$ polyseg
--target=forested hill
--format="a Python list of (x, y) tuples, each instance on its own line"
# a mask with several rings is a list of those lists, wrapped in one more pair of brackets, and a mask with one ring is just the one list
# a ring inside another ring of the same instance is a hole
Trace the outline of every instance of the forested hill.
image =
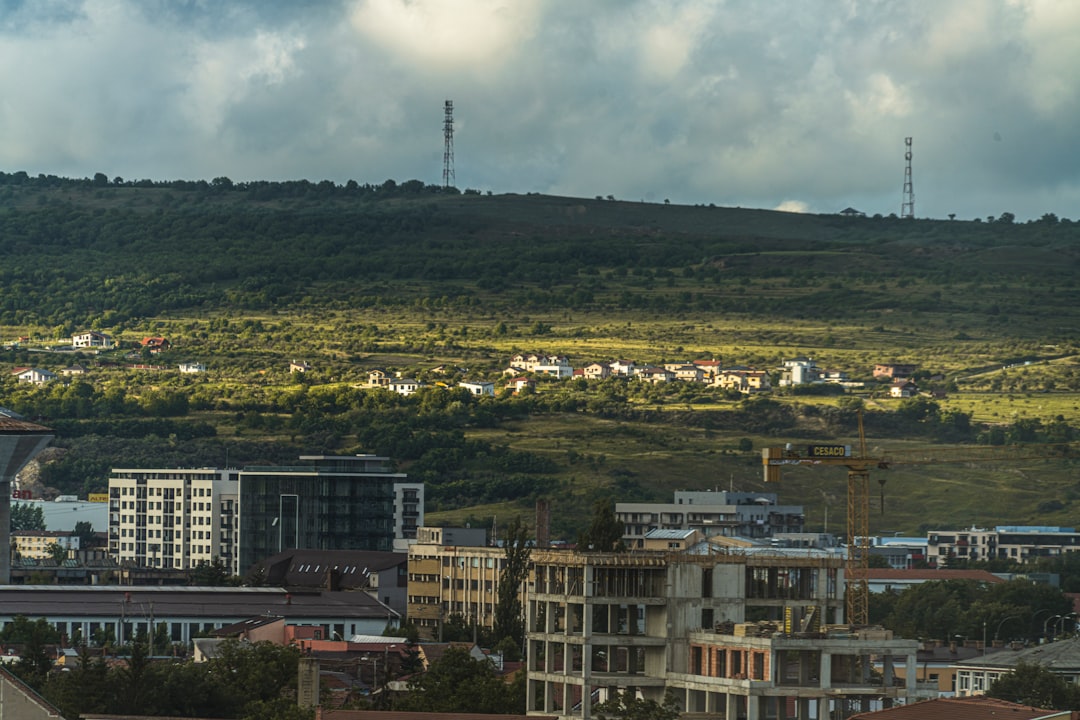
[(130, 182), (103, 176), (82, 180), (0, 173), (0, 326), (107, 327), (169, 311), (212, 307), (259, 311), (289, 306), (401, 306), (421, 303), (526, 310), (633, 310), (675, 313), (726, 312), (764, 316), (857, 318), (878, 312), (997, 316), (1002, 329), (1024, 333), (1035, 322), (1075, 328), (1080, 224), (1047, 215), (1038, 222), (1017, 225), (1008, 214), (978, 222), (805, 215), (756, 210), (540, 196), (462, 194), (414, 181), (373, 185), (294, 182)]

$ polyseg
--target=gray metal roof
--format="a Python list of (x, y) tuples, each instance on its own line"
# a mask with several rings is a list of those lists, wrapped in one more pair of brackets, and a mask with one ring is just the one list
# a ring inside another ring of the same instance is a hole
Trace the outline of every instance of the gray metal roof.
[(1080, 638), (1072, 638), (1012, 651), (1005, 650), (992, 653), (982, 657), (974, 658), (955, 664), (967, 667), (980, 667), (1000, 669), (1011, 669), (1021, 663), (1037, 664), (1059, 673), (1080, 670)]
[(333, 617), (362, 619), (389, 618), (398, 614), (364, 592), (288, 592), (280, 588), (87, 586), (0, 586), (0, 619), (23, 615), (29, 617), (117, 617), (123, 613), (131, 617), (151, 615), (158, 618), (177, 617), (204, 618), (208, 620), (238, 619), (267, 614), (280, 615), (288, 620)]
[(692, 529), (670, 529), (658, 528), (649, 531), (644, 537), (647, 539), (676, 539), (680, 540), (685, 539), (693, 535), (697, 531)]

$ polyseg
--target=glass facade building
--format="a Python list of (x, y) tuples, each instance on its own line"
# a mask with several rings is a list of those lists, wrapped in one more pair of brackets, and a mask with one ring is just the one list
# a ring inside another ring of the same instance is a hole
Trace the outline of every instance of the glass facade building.
[(392, 551), (395, 532), (395, 483), (403, 480), (406, 475), (389, 472), (387, 458), (368, 455), (350, 456), (301, 456), (296, 466), (248, 467), (240, 472), (239, 497), (239, 563), (241, 573), (258, 561), (276, 553), (293, 548)]

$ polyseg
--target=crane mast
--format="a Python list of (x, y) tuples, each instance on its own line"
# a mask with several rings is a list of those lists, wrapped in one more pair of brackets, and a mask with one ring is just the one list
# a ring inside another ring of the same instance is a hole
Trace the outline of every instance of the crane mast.
[(984, 446), (965, 448), (936, 448), (870, 456), (867, 451), (861, 411), (858, 416), (859, 448), (841, 444), (815, 444), (796, 450), (790, 443), (784, 447), (763, 448), (762, 453), (765, 483), (780, 482), (783, 466), (838, 466), (847, 468), (847, 554), (845, 568), (846, 596), (845, 600), (846, 622), (853, 625), (865, 625), (869, 623), (868, 610), (869, 588), (868, 584), (870, 539), (869, 522), (869, 478), (871, 469), (887, 469), (894, 465), (910, 465), (977, 462), (1076, 457), (1076, 446), (1065, 444), (1037, 445)]

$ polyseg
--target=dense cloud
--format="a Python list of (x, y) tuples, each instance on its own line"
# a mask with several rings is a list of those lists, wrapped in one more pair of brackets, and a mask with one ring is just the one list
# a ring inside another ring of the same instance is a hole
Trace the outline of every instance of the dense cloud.
[(435, 184), (442, 178), (442, 100), (455, 100), (457, 185), (485, 190), (528, 192), (833, 212), (849, 205), (871, 213), (900, 212), (905, 135), (914, 137), (914, 181), (918, 216), (975, 218), (1010, 211), (1023, 219), (1049, 212), (1080, 217), (1080, 4), (1047, 0), (877, 0), (795, 0), (763, 3), (654, 0), (369, 0), (296, 3), (259, 0), (0, 0), (0, 169), (83, 177), (99, 172), (131, 178), (331, 179), (376, 182), (417, 178)]

